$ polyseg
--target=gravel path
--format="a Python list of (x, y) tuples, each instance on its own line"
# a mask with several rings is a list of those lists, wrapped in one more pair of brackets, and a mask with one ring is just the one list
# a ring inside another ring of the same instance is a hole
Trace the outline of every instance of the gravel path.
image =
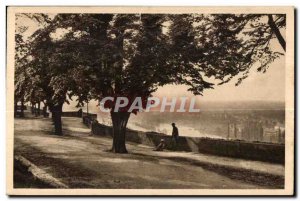
[(152, 147), (130, 143), (126, 144), (130, 154), (115, 154), (108, 151), (111, 147), (112, 139), (108, 138), (93, 136), (89, 136), (90, 130), (81, 123), (81, 119), (77, 118), (63, 118), (65, 136), (56, 136), (52, 134), (52, 127), (50, 119), (34, 118), (28, 118), (26, 119), (15, 119), (15, 145), (14, 147), (15, 155), (21, 155), (38, 167), (69, 186), (71, 188), (116, 188), (163, 189), (181, 188), (192, 189), (245, 189), (268, 188), (283, 188), (284, 179), (283, 175), (284, 171), (284, 167), (280, 165), (251, 161), (183, 152), (156, 152), (152, 151)]

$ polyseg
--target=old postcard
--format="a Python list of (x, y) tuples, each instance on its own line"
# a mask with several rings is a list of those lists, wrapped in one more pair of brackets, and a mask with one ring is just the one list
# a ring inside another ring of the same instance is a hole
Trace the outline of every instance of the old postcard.
[(7, 194), (13, 195), (228, 195), (294, 195), (294, 7), (51, 7), (16, 7), (7, 7)]

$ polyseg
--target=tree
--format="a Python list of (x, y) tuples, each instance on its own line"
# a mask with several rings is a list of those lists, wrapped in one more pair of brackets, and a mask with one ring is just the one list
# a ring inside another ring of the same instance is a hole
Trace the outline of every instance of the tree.
[[(30, 53), (32, 57), (30, 64), (32, 71), (31, 76), (35, 78), (33, 85), (39, 87), (45, 94), (45, 103), (48, 105), (51, 112), (55, 128), (55, 133), (62, 136), (62, 128), (61, 117), (63, 104), (74, 96), (77, 96), (78, 106), (81, 106), (92, 98), (93, 91), (91, 86), (96, 84), (93, 77), (93, 73), (100, 74), (96, 70), (94, 66), (98, 66), (103, 60), (97, 58), (101, 53), (99, 47), (103, 49), (103, 41), (99, 36), (101, 37), (104, 19), (100, 22), (99, 15), (67, 15), (61, 14), (54, 17), (54, 18), (48, 26), (35, 32), (32, 37), (33, 41)], [(111, 15), (106, 15), (108, 23)], [(56, 34), (60, 29), (62, 31), (61, 35)], [(99, 30), (94, 26), (101, 26)], [(105, 73), (100, 75), (105, 77)]]
[[(53, 91), (53, 95), (48, 101), (61, 106), (66, 100), (66, 95), (77, 96), (80, 103), (92, 99), (100, 100), (105, 96), (118, 97), (129, 97), (129, 106), (136, 97), (142, 97), (142, 109), (146, 107), (146, 101), (158, 87), (168, 84), (181, 84), (188, 85), (191, 92), (196, 95), (201, 95), (204, 89), (214, 88), (215, 83), (210, 82), (208, 78), (213, 78), (221, 84), (228, 82), (235, 76), (240, 76), (238, 84), (247, 77), (249, 70), (254, 64), (258, 63), (258, 71), (265, 72), (269, 64), (283, 53), (271, 49), (270, 44), (271, 39), (277, 38), (280, 44), (284, 44), (279, 31), (285, 28), (285, 16), (277, 15), (275, 20), (268, 15), (229, 15), (225, 14), (211, 15), (192, 14), (176, 15), (150, 14), (59, 14), (54, 18), (45, 34), (40, 34), (35, 40), (38, 52), (34, 57), (41, 69), (47, 68), (49, 82), (45, 82)], [(112, 101), (104, 105), (110, 112), (113, 124), (113, 140), (112, 151), (118, 153), (127, 153), (125, 142), (127, 123), (131, 114), (128, 107), (120, 108), (115, 112), (116, 101)], [(60, 39), (54, 40), (49, 36), (60, 29), (64, 30), (65, 34)], [(131, 111), (136, 114), (140, 109)]]
[(46, 28), (39, 30), (33, 35), (34, 39), (32, 43), (31, 52), (32, 60), (30, 63), (30, 67), (32, 70), (31, 78), (33, 76), (32, 85), (39, 88), (44, 94), (43, 98), (45, 103), (49, 108), (52, 114), (52, 118), (54, 125), (56, 135), (62, 135), (62, 122), (61, 120), (63, 103), (68, 102), (67, 98), (69, 94), (70, 98), (71, 96), (69, 92), (73, 85), (73, 80), (70, 74), (72, 71), (72, 64), (74, 53), (66, 48), (65, 43), (67, 41), (57, 41), (51, 37), (51, 33), (56, 30), (51, 25)]
[[(223, 80), (218, 84), (223, 84), (229, 82), (234, 76), (239, 76), (237, 85), (241, 83), (243, 79), (247, 78), (251, 67), (257, 64), (257, 70), (260, 72), (265, 72), (269, 66), (275, 59), (284, 54), (282, 51), (272, 49), (271, 44), (271, 40), (277, 39), (285, 52), (285, 42), (280, 32), (285, 30), (286, 16), (284, 15), (266, 15), (242, 14), (238, 15), (228, 14), (217, 14), (215, 15), (205, 15), (195, 16), (194, 20), (198, 24), (194, 26), (198, 34), (197, 39), (198, 47), (203, 54), (202, 58), (210, 59), (206, 61), (198, 63), (200, 65), (204, 65), (207, 71), (212, 69), (225, 68), (232, 72), (225, 74), (229, 77), (224, 77), (224, 75), (218, 74), (217, 79)], [(273, 17), (277, 18), (273, 21)]]
[(25, 55), (27, 51), (27, 47), (25, 41), (24, 41), (22, 36), (20, 33), (16, 33), (15, 36), (16, 45), (15, 46), (15, 77), (16, 77), (14, 85), (15, 87), (14, 93), (15, 105), (15, 113), (17, 109), (17, 104), (20, 100), (21, 102), (21, 117), (24, 117), (24, 110), (23, 112), (24, 106), (24, 99), (26, 87), (26, 85), (28, 82), (28, 77), (27, 75), (25, 66), (27, 62), (25, 58), (24, 57), (24, 53)]
[(32, 14), (20, 13), (16, 15), (16, 19), (17, 23), (16, 24), (15, 37), (15, 104), (16, 106), (18, 101), (21, 101), (21, 116), (24, 116), (23, 110), (24, 108), (24, 104), (27, 100), (34, 104), (37, 103), (39, 104), (43, 99), (43, 93), (38, 87), (38, 85), (34, 84), (34, 78), (31, 74), (32, 72), (30, 66), (30, 59), (31, 61), (30, 50), (31, 42), (28, 38), (24, 36), (29, 26), (24, 26), (23, 23), (18, 23), (20, 21), (25, 18), (29, 19), (35, 22), (38, 27), (45, 27), (50, 21), (49, 17), (44, 14)]

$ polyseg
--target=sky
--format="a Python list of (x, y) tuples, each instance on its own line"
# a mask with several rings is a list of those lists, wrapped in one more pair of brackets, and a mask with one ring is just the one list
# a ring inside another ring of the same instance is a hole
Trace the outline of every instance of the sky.
[[(214, 89), (208, 89), (204, 91), (203, 96), (197, 96), (198, 100), (203, 101), (271, 101), (277, 101), (284, 102), (285, 98), (285, 56), (282, 56), (270, 64), (269, 68), (266, 73), (257, 72), (255, 66), (253, 66), (248, 77), (238, 86), (234, 86), (238, 78), (235, 78), (229, 82), (223, 85), (219, 86), (216, 85)], [(177, 97), (182, 96), (192, 96), (194, 95), (187, 91), (187, 87), (183, 85), (165, 85), (167, 86), (160, 87), (153, 95), (158, 97), (163, 96)], [(17, 26), (23, 25), (29, 27), (25, 34), (26, 37), (30, 36), (38, 27), (36, 23), (31, 20), (27, 18), (19, 18), (17, 21)], [(278, 42), (277, 39), (273, 39), (270, 44), (272, 49), (282, 52), (282, 48)], [(285, 33), (282, 34), (285, 36)], [(56, 33), (59, 35), (60, 33)]]
[[(206, 89), (203, 94), (203, 96), (197, 96), (202, 101), (278, 101), (283, 102), (285, 99), (285, 57), (283, 56), (273, 62), (270, 66), (266, 73), (257, 72), (255, 68), (252, 68), (249, 75), (239, 86), (235, 86), (236, 78), (225, 84), (217, 86), (213, 89)], [(153, 95), (158, 96), (179, 96), (177, 95), (194, 96), (189, 92), (187, 90), (187, 86), (179, 85), (168, 85), (158, 89), (158, 91)]]

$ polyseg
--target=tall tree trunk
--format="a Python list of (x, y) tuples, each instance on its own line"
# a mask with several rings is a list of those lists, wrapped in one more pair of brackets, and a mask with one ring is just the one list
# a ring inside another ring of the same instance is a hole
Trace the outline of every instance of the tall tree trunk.
[(54, 125), (55, 119), (54, 115), (55, 117), (55, 115), (53, 111), (53, 104), (48, 102), (47, 103), (48, 107), (50, 112), (51, 112), (51, 117), (53, 125)]
[(35, 113), (35, 117), (39, 116), (38, 115), (38, 110), (37, 103), (35, 103), (35, 111), (34, 109)]
[(52, 117), (54, 121), (55, 133), (56, 135), (60, 135), (64, 134), (62, 132), (62, 123), (61, 119), (62, 113), (62, 104), (58, 104), (58, 105), (53, 106), (53, 113), (52, 111), (53, 116)]
[(34, 104), (35, 103), (31, 102), (31, 114), (34, 114)]
[(87, 116), (89, 116), (89, 107), (88, 106), (89, 102), (87, 100)]
[(18, 116), (17, 115), (18, 108), (17, 105), (17, 101), (15, 99), (14, 104), (14, 117)]
[(285, 40), (280, 32), (280, 31), (273, 19), (272, 13), (271, 15), (270, 13), (268, 16), (268, 23), (270, 27), (271, 28), (273, 33), (274, 33), (280, 44), (284, 50), (285, 52), (286, 50), (286, 44)]
[(52, 125), (55, 125), (55, 111), (54, 113), (52, 109), (52, 113), (51, 111), (52, 115), (51, 119), (52, 117)]
[(22, 98), (21, 101), (21, 112), (20, 116), (23, 117), (24, 117), (24, 98)]
[(38, 111), (37, 112), (39, 116), (40, 114), (40, 102), (38, 102)]
[(113, 126), (113, 139), (112, 152), (117, 153), (128, 153), (126, 147), (125, 141), (126, 129), (127, 123), (130, 116), (130, 113), (128, 112), (113, 112), (112, 110), (111, 115)]
[(43, 111), (43, 117), (47, 117), (47, 106), (48, 105), (44, 104)]

